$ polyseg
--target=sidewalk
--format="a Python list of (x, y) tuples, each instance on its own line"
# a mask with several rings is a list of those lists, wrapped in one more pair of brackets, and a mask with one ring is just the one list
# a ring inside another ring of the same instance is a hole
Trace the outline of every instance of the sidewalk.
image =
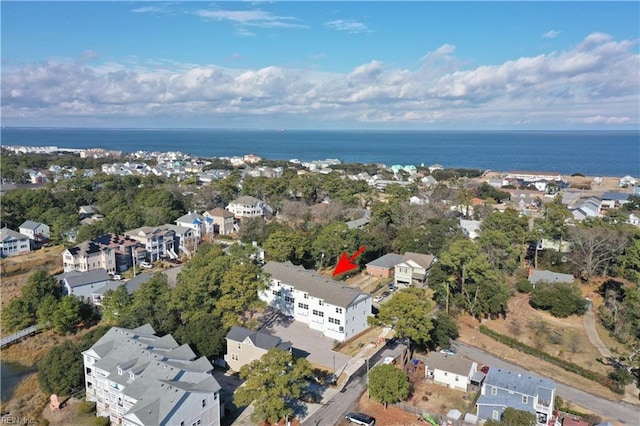
[[(331, 387), (325, 387), (322, 395), (322, 399), (320, 403), (304, 403), (306, 410), (305, 416), (299, 419), (301, 423), (307, 418), (317, 411), (321, 406), (325, 405), (341, 391), (354, 373), (370, 358), (379, 351), (384, 348), (385, 338), (393, 333), (390, 328), (384, 328), (378, 338), (379, 344), (370, 343), (365, 346), (345, 364), (338, 378), (338, 385)], [(253, 409), (253, 404), (251, 404), (238, 416), (232, 424), (234, 426), (251, 426), (256, 424), (250, 420)]]

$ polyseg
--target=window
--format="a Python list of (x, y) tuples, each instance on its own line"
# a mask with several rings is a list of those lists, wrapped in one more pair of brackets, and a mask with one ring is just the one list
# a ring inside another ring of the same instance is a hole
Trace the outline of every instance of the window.
[(132, 380), (135, 379), (135, 375), (131, 370), (129, 373), (130, 380), (131, 378)]
[(237, 354), (231, 354), (231, 359), (234, 361), (238, 361), (239, 359), (239, 358)]
[(328, 321), (333, 324), (340, 325), (340, 320), (338, 319), (334, 319), (336, 318), (329, 317)]
[(323, 306), (324, 304), (323, 300), (319, 300), (318, 302), (319, 306)]
[(242, 349), (242, 344), (240, 343), (238, 343), (237, 346), (238, 349)]
[(528, 404), (528, 396), (526, 395), (522, 395), (522, 403), (524, 404)]
[(324, 317), (324, 312), (316, 310), (313, 310), (313, 315), (319, 316), (320, 317)]
[(493, 395), (497, 395), (497, 388), (494, 386), (492, 386), (491, 389), (491, 394)]
[(341, 314), (343, 311), (343, 309), (339, 307), (336, 307), (336, 313)]
[(308, 299), (308, 293), (304, 293), (303, 297), (305, 298), (303, 299)]
[(289, 303), (294, 303), (295, 301), (295, 299), (293, 297), (289, 296), (285, 296), (285, 301)]
[(122, 373), (123, 373), (121, 368), (119, 367), (117, 367), (117, 371), (118, 375), (122, 375)]
[(499, 420), (500, 418), (499, 412), (497, 410), (493, 410), (492, 413), (492, 419), (495, 420)]
[(206, 405), (206, 399), (202, 399), (202, 407), (205, 407)]
[(298, 306), (299, 308), (308, 310), (309, 308), (308, 304), (298, 303)]
[(281, 292), (280, 290), (276, 291), (277, 290), (272, 290), (272, 294), (279, 297), (281, 296)]

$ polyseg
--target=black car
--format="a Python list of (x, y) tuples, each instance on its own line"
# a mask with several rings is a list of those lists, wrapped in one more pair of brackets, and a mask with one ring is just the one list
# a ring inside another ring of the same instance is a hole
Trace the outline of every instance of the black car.
[(375, 425), (375, 418), (362, 413), (357, 413), (351, 412), (346, 414), (345, 418), (349, 423), (353, 423), (364, 426), (371, 426)]

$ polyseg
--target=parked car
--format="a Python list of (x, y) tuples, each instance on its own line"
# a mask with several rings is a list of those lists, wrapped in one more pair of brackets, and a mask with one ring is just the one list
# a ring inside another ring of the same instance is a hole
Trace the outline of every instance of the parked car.
[(123, 277), (119, 274), (114, 274), (112, 277), (113, 280), (121, 280), (122, 278)]
[(388, 290), (391, 292), (393, 292), (397, 290), (397, 289), (394, 284), (389, 284)]
[(144, 261), (146, 262), (142, 262), (139, 264), (142, 268), (151, 269), (153, 268), (153, 265), (151, 263)]
[(445, 348), (447, 349), (442, 349), (438, 352), (448, 355), (455, 355), (455, 351), (449, 348)]
[(389, 291), (385, 291), (382, 293), (382, 297), (388, 297), (391, 293)]
[(488, 365), (485, 365), (481, 367), (480, 371), (486, 375), (486, 373), (487, 375), (490, 368)]
[(350, 412), (346, 414), (345, 418), (349, 423), (353, 423), (364, 426), (371, 426), (375, 425), (375, 418), (365, 414), (359, 413)]
[(384, 298), (384, 296), (380, 295), (376, 296), (375, 296), (373, 300), (375, 301), (373, 302), (379, 302), (383, 300)]

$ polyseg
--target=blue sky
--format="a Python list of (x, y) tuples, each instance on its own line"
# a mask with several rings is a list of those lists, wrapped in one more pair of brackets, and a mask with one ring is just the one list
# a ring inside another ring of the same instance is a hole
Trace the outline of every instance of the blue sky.
[(640, 125), (640, 2), (309, 2), (123, 2), (1, 2), (2, 23), (2, 126), (275, 128), (348, 129), (637, 129)]

